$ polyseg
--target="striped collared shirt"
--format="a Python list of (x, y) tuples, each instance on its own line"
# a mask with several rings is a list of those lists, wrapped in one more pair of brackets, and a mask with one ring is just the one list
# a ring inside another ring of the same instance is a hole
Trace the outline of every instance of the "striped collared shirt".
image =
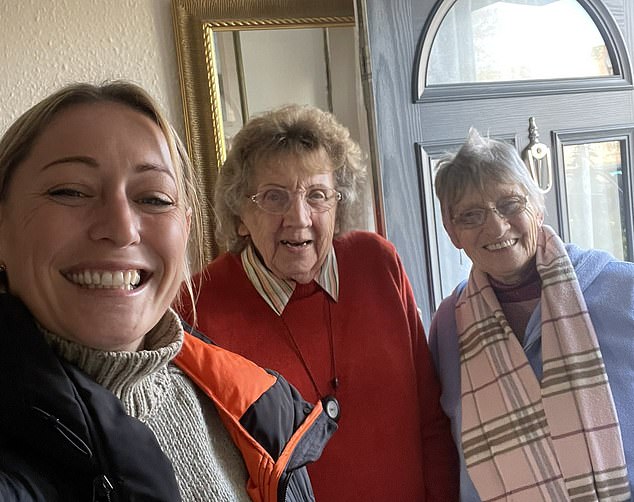
[[(262, 297), (278, 316), (281, 316), (293, 293), (296, 285), (295, 281), (280, 279), (267, 269), (255, 252), (252, 245), (248, 245), (241, 253), (241, 259), (243, 267), (250, 281)], [(339, 285), (338, 268), (334, 249), (332, 246), (315, 280), (334, 300), (338, 301)]]

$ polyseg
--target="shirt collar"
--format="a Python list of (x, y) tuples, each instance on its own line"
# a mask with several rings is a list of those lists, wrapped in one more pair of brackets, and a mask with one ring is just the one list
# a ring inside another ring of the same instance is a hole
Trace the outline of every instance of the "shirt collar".
[[(281, 279), (277, 277), (264, 265), (250, 243), (241, 253), (241, 261), (248, 278), (260, 295), (279, 317), (281, 316), (296, 287), (296, 281)], [(332, 246), (317, 276), (315, 281), (334, 301), (338, 301), (339, 285), (338, 268), (334, 249)]]

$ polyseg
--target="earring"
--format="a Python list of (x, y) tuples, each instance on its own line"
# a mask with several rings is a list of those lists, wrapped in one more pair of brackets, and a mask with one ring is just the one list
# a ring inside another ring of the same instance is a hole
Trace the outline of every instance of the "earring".
[(1, 262), (0, 263), (0, 272), (6, 272), (7, 267), (5, 266), (7, 265)]

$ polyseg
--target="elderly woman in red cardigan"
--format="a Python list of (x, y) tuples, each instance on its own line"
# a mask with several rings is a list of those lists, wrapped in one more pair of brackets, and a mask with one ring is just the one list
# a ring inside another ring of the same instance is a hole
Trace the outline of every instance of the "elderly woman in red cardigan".
[(348, 131), (330, 114), (309, 106), (290, 105), (264, 114), (249, 121), (237, 135), (216, 183), (215, 211), (219, 221), (218, 238), (230, 250), (213, 261), (198, 279), (202, 283), (197, 304), (198, 327), (217, 343), (283, 375), (308, 398), (328, 399), (333, 412), (340, 414), (339, 430), (318, 463), (309, 468), (317, 501), (449, 501), (457, 499), (457, 459), (446, 417), (439, 406), (440, 390), (409, 281), (394, 246), (373, 232), (349, 231), (361, 209), (360, 192), (365, 176), (359, 148), (350, 138)]

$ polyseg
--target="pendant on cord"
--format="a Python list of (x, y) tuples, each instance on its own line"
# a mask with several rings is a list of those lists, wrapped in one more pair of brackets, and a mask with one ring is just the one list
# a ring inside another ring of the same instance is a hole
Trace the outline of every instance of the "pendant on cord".
[(340, 417), (341, 409), (338, 401), (333, 395), (328, 395), (322, 398), (322, 405), (328, 417), (337, 422)]

